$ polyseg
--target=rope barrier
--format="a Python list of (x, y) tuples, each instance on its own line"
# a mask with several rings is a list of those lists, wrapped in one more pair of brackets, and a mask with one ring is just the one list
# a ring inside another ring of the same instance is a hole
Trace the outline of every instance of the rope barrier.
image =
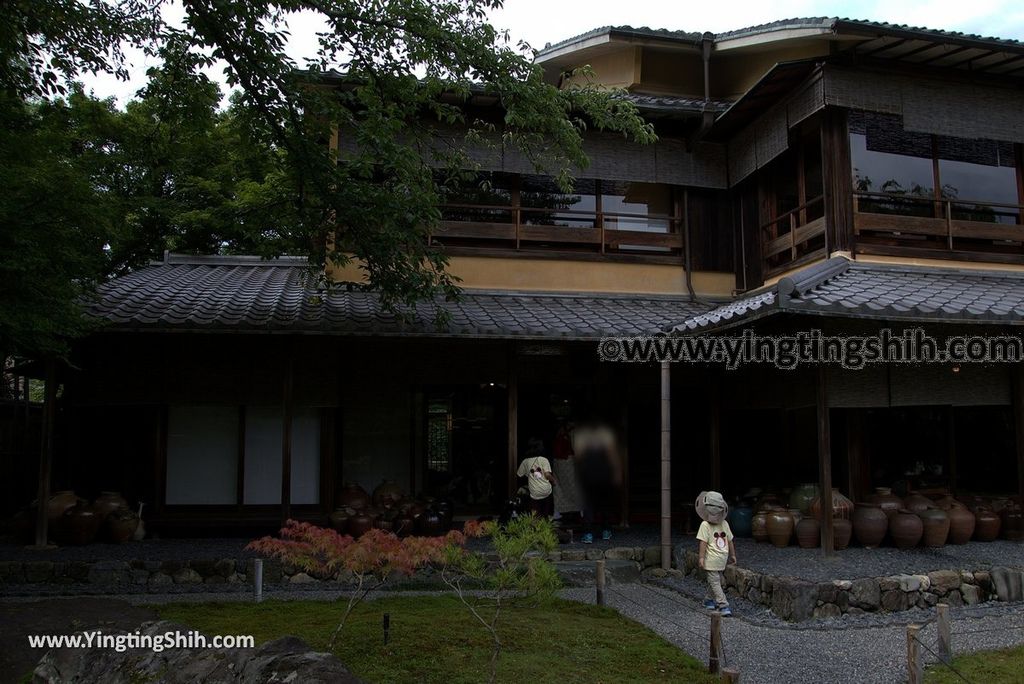
[(642, 605), (628, 596), (608, 586), (608, 592), (625, 600), (635, 606), (642, 611), (648, 612), (653, 614), (657, 617), (677, 627), (683, 631), (701, 640), (706, 640), (709, 635), (697, 633), (688, 627), (677, 622), (671, 618), (647, 606)]
[[(652, 593), (671, 602), (675, 605), (681, 606), (702, 617), (710, 619), (710, 617), (706, 611), (695, 608), (688, 603), (680, 599), (677, 593), (670, 591), (657, 591), (648, 585), (640, 584), (639, 586)], [(724, 639), (719, 644), (720, 653), (719, 658), (723, 666), (728, 665), (724, 644)]]
[(950, 670), (960, 678), (960, 679), (968, 684), (974, 684), (956, 668), (952, 664), (945, 661), (930, 647), (915, 636), (914, 640), (934, 657), (935, 657), (937, 662)]

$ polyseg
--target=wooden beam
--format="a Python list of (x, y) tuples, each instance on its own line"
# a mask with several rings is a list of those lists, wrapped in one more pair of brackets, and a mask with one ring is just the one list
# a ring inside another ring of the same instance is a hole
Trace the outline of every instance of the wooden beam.
[(1016, 454), (1018, 487), (1018, 493), (1024, 502), (1024, 366), (1016, 363), (1012, 370), (1012, 394), (1013, 410), (1016, 444)]
[(507, 494), (510, 499), (516, 492), (518, 457), (518, 372), (515, 345), (510, 345), (508, 356), (507, 381), (507, 428), (508, 432), (507, 443), (507, 463), (508, 473)]
[(853, 232), (853, 189), (848, 124), (845, 110), (834, 108), (826, 108), (821, 119), (821, 144), (823, 184), (825, 201), (824, 214), (826, 221), (825, 243), (827, 252), (848, 250), (852, 250), (854, 241)]
[(282, 455), (281, 500), (281, 515), (283, 523), (291, 517), (291, 477), (292, 443), (293, 403), (294, 359), (290, 348), (287, 353), (284, 370), (283, 388)]
[(819, 486), (821, 501), (821, 546), (823, 554), (827, 557), (834, 554), (834, 540), (833, 519), (831, 451), (830, 446), (830, 419), (827, 398), (827, 387), (826, 370), (823, 364), (819, 364), (817, 371), (817, 389), (816, 393), (818, 436)]
[(629, 435), (628, 420), (629, 396), (626, 390), (621, 407), (621, 417), (620, 421), (622, 438), (620, 446), (622, 474), (622, 479), (620, 501), (620, 527), (629, 528), (630, 506), (629, 450)]
[(712, 383), (711, 396), (709, 430), (709, 439), (711, 466), (711, 486), (714, 491), (721, 491), (721, 452), (720, 448), (721, 414), (721, 398), (717, 383)]
[(671, 538), (671, 362), (663, 361), (660, 368), (660, 388), (661, 418), (660, 422), (661, 440), (660, 446), (661, 458), (661, 567), (666, 570), (670, 569), (672, 557)]
[(37, 499), (37, 512), (35, 536), (35, 547), (44, 548), (48, 545), (48, 531), (47, 503), (50, 497), (56, 414), (55, 407), (57, 386), (56, 371), (56, 360), (49, 356), (45, 362), (45, 378), (43, 419)]

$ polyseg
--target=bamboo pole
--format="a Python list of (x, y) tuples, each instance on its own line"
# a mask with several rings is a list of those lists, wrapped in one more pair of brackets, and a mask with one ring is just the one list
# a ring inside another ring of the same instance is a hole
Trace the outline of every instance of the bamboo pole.
[(660, 384), (661, 404), (661, 528), (661, 567), (665, 570), (670, 569), (672, 556), (671, 549), (671, 407), (671, 364), (664, 360), (661, 364)]

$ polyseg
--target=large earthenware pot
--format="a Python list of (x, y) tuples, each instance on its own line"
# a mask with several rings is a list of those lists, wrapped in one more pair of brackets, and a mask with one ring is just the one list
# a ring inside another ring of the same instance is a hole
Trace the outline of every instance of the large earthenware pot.
[(754, 506), (755, 512), (760, 511), (767, 511), (782, 506), (782, 498), (776, 494), (769, 492), (761, 494)]
[(336, 501), (339, 505), (348, 507), (357, 510), (367, 509), (370, 505), (370, 497), (362, 487), (354, 483), (345, 483), (337, 493), (336, 497)]
[(917, 513), (923, 524), (923, 542), (925, 547), (936, 548), (941, 547), (945, 545), (949, 533), (950, 525), (950, 521), (947, 513), (937, 508), (930, 508)]
[(877, 504), (864, 502), (857, 504), (852, 515), (853, 531), (859, 544), (868, 548), (873, 548), (878, 546), (884, 538), (888, 529), (889, 517)]
[(390, 507), (401, 501), (404, 495), (402, 489), (397, 483), (385, 479), (373, 490), (372, 501), (375, 507)]
[(387, 516), (381, 515), (375, 518), (373, 522), (373, 527), (386, 532), (393, 532), (393, 519)]
[(751, 519), (751, 535), (756, 542), (764, 542), (768, 541), (769, 537), (767, 529), (767, 511), (759, 511), (754, 513)]
[[(839, 492), (838, 488), (832, 488), (832, 518), (849, 519), (851, 518), (854, 508), (853, 502)], [(810, 513), (820, 520), (822, 516), (822, 506), (820, 495), (815, 497), (810, 506)]]
[(794, 525), (794, 521), (793, 517), (789, 511), (779, 509), (768, 511), (766, 519), (766, 526), (770, 540), (777, 547), (782, 548), (788, 546), (793, 533)]
[(346, 534), (348, 530), (348, 524), (350, 516), (349, 509), (343, 507), (339, 507), (332, 512), (329, 517), (330, 526), (336, 531), (341, 534)]
[(906, 509), (900, 509), (889, 518), (889, 533), (896, 547), (902, 549), (909, 549), (915, 547), (921, 539), (925, 527), (920, 517)]
[(46, 508), (47, 518), (51, 526), (60, 521), (65, 512), (70, 508), (79, 504), (80, 500), (73, 491), (67, 490), (55, 492), (47, 501)]
[(957, 502), (953, 502), (947, 513), (949, 517), (950, 525), (948, 542), (952, 544), (963, 544), (970, 540), (974, 532), (976, 525), (976, 516), (965, 507)]
[(104, 519), (111, 513), (119, 508), (128, 508), (128, 502), (123, 498), (119, 492), (108, 491), (104, 491), (94, 500), (93, 505), (94, 510)]
[(752, 528), (753, 509), (748, 506), (740, 505), (735, 507), (731, 507), (727, 518), (731, 529), (736, 536), (745, 537), (751, 536)]
[(103, 537), (106, 541), (119, 544), (132, 539), (139, 524), (139, 517), (136, 513), (125, 506), (121, 506), (107, 513), (101, 527)]
[(422, 536), (427, 536), (431, 537), (443, 534), (443, 524), (440, 516), (435, 510), (426, 510), (418, 519), (418, 533)]
[(877, 487), (874, 494), (868, 497), (868, 502), (876, 504), (886, 515), (891, 517), (894, 514), (903, 506), (901, 498), (892, 493), (891, 488), (883, 487)]
[(988, 507), (981, 506), (977, 508), (975, 513), (976, 521), (974, 533), (974, 539), (984, 542), (991, 542), (998, 538), (1001, 528), (1001, 517)]
[(904, 508), (914, 513), (920, 513), (926, 510), (935, 508), (935, 504), (928, 498), (919, 494), (908, 494), (904, 499)]
[(805, 514), (810, 512), (810, 508), (812, 503), (819, 493), (819, 488), (817, 484), (811, 483), (803, 483), (794, 488), (789, 498), (789, 508), (798, 510)]
[(1019, 505), (1014, 501), (1009, 501), (1000, 513), (1002, 534), (1003, 538), (1012, 541), (1019, 541), (1024, 540), (1024, 513)]
[(851, 521), (845, 518), (834, 518), (833, 523), (834, 547), (837, 550), (844, 550), (849, 546), (851, 539), (853, 530), (853, 526)]
[(81, 503), (67, 509), (63, 516), (61, 525), (63, 538), (66, 543), (76, 545), (83, 545), (91, 543), (95, 540), (103, 518), (92, 506)]
[(364, 511), (357, 510), (354, 514), (350, 515), (348, 521), (348, 533), (355, 538), (358, 538), (373, 527), (373, 518)]
[(403, 513), (401, 513), (393, 520), (393, 531), (400, 537), (406, 537), (412, 535), (415, 531), (415, 520), (407, 514)]
[(801, 519), (795, 526), (795, 531), (798, 544), (801, 548), (807, 549), (816, 548), (820, 545), (820, 524), (817, 519), (811, 516), (808, 516)]

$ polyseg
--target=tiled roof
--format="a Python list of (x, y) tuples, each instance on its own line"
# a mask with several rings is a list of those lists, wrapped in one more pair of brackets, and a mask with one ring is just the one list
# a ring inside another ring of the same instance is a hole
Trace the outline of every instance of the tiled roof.
[(1024, 273), (854, 262), (838, 257), (820, 263), (781, 280), (773, 286), (687, 319), (671, 328), (675, 331), (684, 332), (736, 326), (774, 313), (787, 312), (877, 319), (961, 323), (1024, 324)]
[[(87, 311), (116, 330), (148, 330), (226, 332), (280, 332), (379, 335), (411, 335), (583, 339), (657, 332), (682, 318), (705, 311), (711, 306), (676, 297), (465, 291), (457, 301), (422, 302), (405, 320), (383, 309), (375, 293), (337, 288), (321, 292), (308, 282), (309, 269), (301, 258), (264, 261), (249, 257), (172, 257), (102, 285)], [(435, 324), (435, 305), (449, 312), (449, 326), (440, 331)]]
[(622, 97), (634, 103), (643, 112), (701, 112), (706, 110), (716, 113), (725, 112), (733, 102), (724, 100), (710, 100), (706, 101), (702, 98), (658, 95), (649, 95), (637, 93), (626, 93)]

